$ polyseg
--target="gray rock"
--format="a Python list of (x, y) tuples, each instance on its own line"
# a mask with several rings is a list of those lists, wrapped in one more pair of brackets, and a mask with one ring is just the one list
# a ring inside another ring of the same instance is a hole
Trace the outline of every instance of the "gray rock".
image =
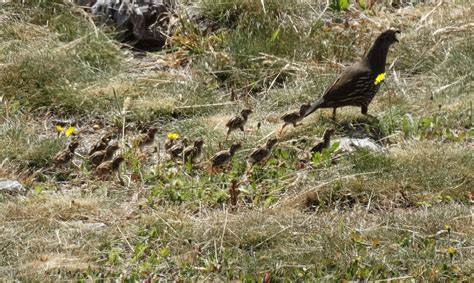
[(339, 145), (339, 150), (346, 152), (350, 152), (354, 151), (358, 149), (366, 149), (370, 151), (381, 153), (385, 153), (385, 149), (375, 141), (371, 139), (367, 138), (350, 138), (344, 137), (339, 140), (340, 144)]
[(17, 181), (13, 180), (0, 180), (0, 192), (2, 193), (6, 193), (11, 195), (15, 195), (22, 194), (26, 193), (26, 189)]
[(85, 7), (90, 7), (96, 3), (96, 0), (76, 0), (73, 2), (77, 5)]
[(165, 43), (166, 39), (169, 34), (171, 29), (170, 24), (170, 19), (176, 4), (174, 0), (139, 0), (135, 1), (127, 0), (98, 0), (91, 6), (91, 12), (99, 21), (114, 25), (119, 30), (124, 32), (123, 37), (128, 38), (132, 37), (136, 42), (145, 42), (156, 47), (162, 47)]

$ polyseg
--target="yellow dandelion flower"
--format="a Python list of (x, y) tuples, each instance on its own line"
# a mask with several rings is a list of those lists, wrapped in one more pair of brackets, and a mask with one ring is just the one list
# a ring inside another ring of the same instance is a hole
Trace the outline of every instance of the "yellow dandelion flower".
[(450, 232), (451, 228), (449, 224), (445, 224), (444, 226), (445, 230), (448, 230), (446, 231)]
[(374, 82), (375, 85), (377, 85), (384, 81), (385, 77), (385, 73), (380, 73), (382, 74), (379, 74), (376, 78)]
[(68, 137), (75, 134), (75, 128), (71, 126), (65, 131), (65, 136)]
[(453, 255), (457, 253), (457, 252), (456, 248), (455, 248), (451, 246), (450, 245), (447, 249), (447, 253), (452, 257)]
[(168, 139), (171, 140), (175, 140), (180, 138), (179, 134), (177, 133), (168, 133), (167, 136)]
[(57, 126), (56, 124), (55, 129), (58, 135), (61, 134), (64, 130), (64, 128), (62, 126), (58, 125)]

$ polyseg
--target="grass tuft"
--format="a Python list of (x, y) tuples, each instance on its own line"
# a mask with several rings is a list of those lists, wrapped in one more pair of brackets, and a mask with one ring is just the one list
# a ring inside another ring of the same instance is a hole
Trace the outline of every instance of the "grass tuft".
[[(57, 1), (43, 1), (33, 4), (3, 4), (0, 15), (0, 178), (20, 181), (28, 190), (25, 196), (0, 195), (0, 281), (113, 281), (118, 278), (131, 281), (260, 281), (269, 275), (272, 281), (469, 281), (474, 273), (472, 214), (474, 180), (472, 82), (473, 49), (469, 6), (447, 3), (405, 2), (400, 9), (380, 1), (362, 10), (353, 4), (347, 11), (332, 10), (320, 1), (247, 0), (229, 1), (179, 1), (171, 20), (178, 25), (162, 51), (150, 54), (127, 49), (113, 40), (114, 33), (109, 28), (96, 26), (82, 9)], [(372, 117), (364, 117), (355, 106), (338, 109), (336, 122), (331, 119), (331, 109), (322, 109), (304, 119), (299, 127), (286, 126), (267, 161), (251, 168), (245, 158), (279, 131), (281, 114), (317, 99), (344, 68), (364, 54), (378, 33), (389, 26), (401, 28), (400, 40), (389, 52), (385, 81), (368, 109)], [(126, 159), (117, 173), (102, 179), (97, 176), (87, 157), (89, 149), (107, 132), (112, 132), (120, 147), (117, 153)], [(170, 159), (165, 149), (168, 132), (193, 141), (201, 137), (205, 141), (202, 156), (193, 164)], [(71, 138), (56, 134), (55, 123), (74, 124), (80, 143), (72, 163), (61, 168), (51, 166), (52, 157), (67, 146)], [(210, 172), (209, 160), (217, 151), (228, 148), (233, 142), (241, 142), (243, 146), (224, 170)], [(245, 127), (246, 132), (234, 131), (225, 142), (227, 120), (249, 106), (253, 111)], [(369, 138), (381, 146), (380, 153), (356, 147), (350, 153), (339, 148), (342, 138)], [(309, 153), (327, 128), (336, 129), (330, 147), (319, 154)], [(152, 145), (134, 148), (135, 139), (152, 126), (159, 130)]]
[[(83, 114), (93, 110), (99, 110), (104, 106), (103, 101), (94, 97), (83, 96), (82, 91), (93, 83), (111, 76), (119, 69), (119, 53), (117, 48), (103, 31), (99, 31), (85, 15), (80, 10), (64, 4), (55, 4), (47, 5), (43, 3), (37, 6), (26, 6), (17, 4), (7, 7), (6, 11), (21, 10), (20, 14), (11, 17), (10, 21), (2, 21), (1, 28), (7, 32), (2, 33), (2, 39), (7, 43), (0, 46), (2, 53), (0, 60), (3, 74), (0, 78), (0, 83), (2, 90), (2, 95), (13, 102), (18, 102), (20, 107), (33, 110), (48, 110), (58, 114)], [(12, 51), (9, 43), (15, 42), (15, 46)]]

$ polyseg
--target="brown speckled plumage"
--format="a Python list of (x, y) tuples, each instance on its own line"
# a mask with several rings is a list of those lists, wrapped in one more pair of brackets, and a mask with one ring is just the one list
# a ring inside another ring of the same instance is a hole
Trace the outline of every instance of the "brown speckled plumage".
[(98, 142), (92, 145), (89, 151), (89, 156), (96, 152), (97, 151), (104, 150), (107, 146), (109, 142), (112, 138), (112, 133), (106, 133)]
[(136, 139), (135, 140), (133, 144), (138, 147), (141, 148), (145, 147), (146, 146), (151, 145), (154, 141), (155, 136), (158, 130), (157, 128), (150, 128), (147, 132), (147, 133), (140, 136)]
[(335, 130), (330, 128), (328, 129), (326, 129), (323, 135), (323, 141), (322, 141), (317, 144), (310, 150), (312, 153), (321, 152), (325, 149), (329, 147), (330, 145), (331, 136), (334, 134)]
[(390, 47), (393, 43), (398, 42), (395, 34), (401, 32), (397, 30), (387, 30), (378, 36), (374, 43), (366, 55), (358, 62), (344, 69), (342, 73), (324, 93), (321, 98), (312, 104), (310, 109), (306, 112), (305, 117), (320, 108), (333, 108), (333, 118), (335, 119), (337, 107), (352, 106), (361, 107), (362, 114), (367, 115), (368, 107), (373, 98), (380, 88), (380, 84), (375, 84), (375, 80), (380, 74), (385, 72), (385, 67), (387, 55)]
[(264, 160), (270, 156), (272, 148), (278, 141), (276, 138), (272, 138), (267, 141), (265, 145), (260, 146), (253, 151), (249, 154), (248, 159), (251, 163), (253, 165), (258, 163)]
[(106, 161), (100, 164), (95, 170), (96, 174), (100, 176), (104, 176), (118, 170), (121, 164), (124, 160), (125, 159), (121, 156), (117, 156), (112, 160)]
[(202, 149), (204, 142), (202, 139), (197, 139), (192, 146), (189, 146), (183, 149), (182, 155), (184, 160), (184, 162), (189, 162), (194, 163), (197, 158), (201, 155)]
[(295, 128), (297, 125), (297, 123), (303, 119), (306, 112), (311, 106), (312, 105), (308, 103), (304, 103), (306, 104), (301, 105), (299, 110), (291, 111), (287, 112), (279, 118), (284, 122), (284, 124), (281, 129), (281, 132), (287, 125), (292, 124)]
[(110, 160), (113, 156), (115, 152), (119, 147), (118, 142), (114, 141), (110, 143), (105, 150), (98, 151), (92, 154), (89, 158), (89, 159), (92, 164), (92, 165), (97, 166), (103, 162)]
[(240, 149), (243, 146), (239, 143), (235, 143), (231, 145), (231, 146), (228, 150), (224, 150), (217, 152), (210, 160), (212, 169), (213, 168), (222, 166), (231, 160), (236, 151)]
[(226, 126), (228, 129), (226, 136), (226, 140), (231, 132), (237, 129), (240, 129), (243, 133), (244, 131), (244, 127), (248, 120), (248, 116), (252, 113), (252, 109), (245, 109), (241, 111), (240, 115), (234, 117), (229, 120), (226, 124)]
[(79, 140), (74, 140), (76, 141), (73, 141), (69, 144), (67, 149), (61, 151), (56, 154), (53, 159), (53, 164), (54, 162), (55, 166), (59, 166), (64, 165), (68, 163), (73, 159), (75, 150), (76, 150), (79, 145)]
[(188, 145), (188, 139), (184, 138), (182, 140), (177, 143), (167, 150), (170, 155), (171, 158), (173, 159), (177, 158), (181, 155), (183, 151)]

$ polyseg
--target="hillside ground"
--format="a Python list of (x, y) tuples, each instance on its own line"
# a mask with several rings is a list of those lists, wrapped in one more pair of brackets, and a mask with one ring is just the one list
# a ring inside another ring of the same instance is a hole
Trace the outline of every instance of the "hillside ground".
[[(258, 281), (269, 277), (273, 281), (413, 279), (417, 281), (472, 281), (474, 272), (473, 178), (474, 168), (473, 89), (474, 39), (473, 6), (467, 1), (415, 1), (395, 7), (383, 1), (365, 10), (355, 4), (347, 11), (334, 11), (322, 1), (236, 0), (179, 1), (175, 17), (180, 26), (161, 52), (142, 52), (114, 40), (116, 33), (109, 27), (95, 24), (83, 9), (47, 0), (37, 4), (2, 4), (0, 13), (0, 178), (20, 181), (28, 191), (23, 195), (0, 194), (0, 281), (41, 281), (113, 279), (162, 279), (186, 281)], [(339, 110), (336, 122), (331, 120), (331, 110), (320, 110), (303, 121), (303, 126), (286, 128), (267, 163), (248, 170), (245, 158), (251, 150), (279, 131), (281, 114), (317, 99), (343, 68), (361, 57), (380, 32), (389, 27), (401, 29), (400, 41), (390, 49), (385, 82), (369, 108), (372, 118), (361, 115), (359, 109), (348, 107)], [(86, 157), (89, 146), (107, 131), (115, 131), (126, 161), (120, 169), (121, 181), (115, 176), (103, 181), (91, 170)], [(168, 133), (206, 141), (202, 158), (194, 166), (171, 161), (163, 148)], [(72, 140), (54, 129), (57, 120), (72, 121), (81, 143), (72, 164), (56, 169), (50, 160)], [(207, 161), (213, 154), (237, 141), (244, 145), (224, 172), (209, 172)], [(236, 130), (225, 142), (225, 121), (247, 106), (253, 108), (245, 135)], [(347, 152), (336, 148), (340, 139), (346, 137), (372, 138), (384, 149), (376, 152), (363, 149)], [(308, 156), (307, 152), (329, 126), (336, 130), (332, 147), (320, 155)], [(139, 150), (133, 146), (133, 138), (151, 126), (159, 128), (154, 144)], [(188, 11), (197, 11), (214, 27), (202, 33)], [(241, 192), (231, 202), (231, 190)]]

